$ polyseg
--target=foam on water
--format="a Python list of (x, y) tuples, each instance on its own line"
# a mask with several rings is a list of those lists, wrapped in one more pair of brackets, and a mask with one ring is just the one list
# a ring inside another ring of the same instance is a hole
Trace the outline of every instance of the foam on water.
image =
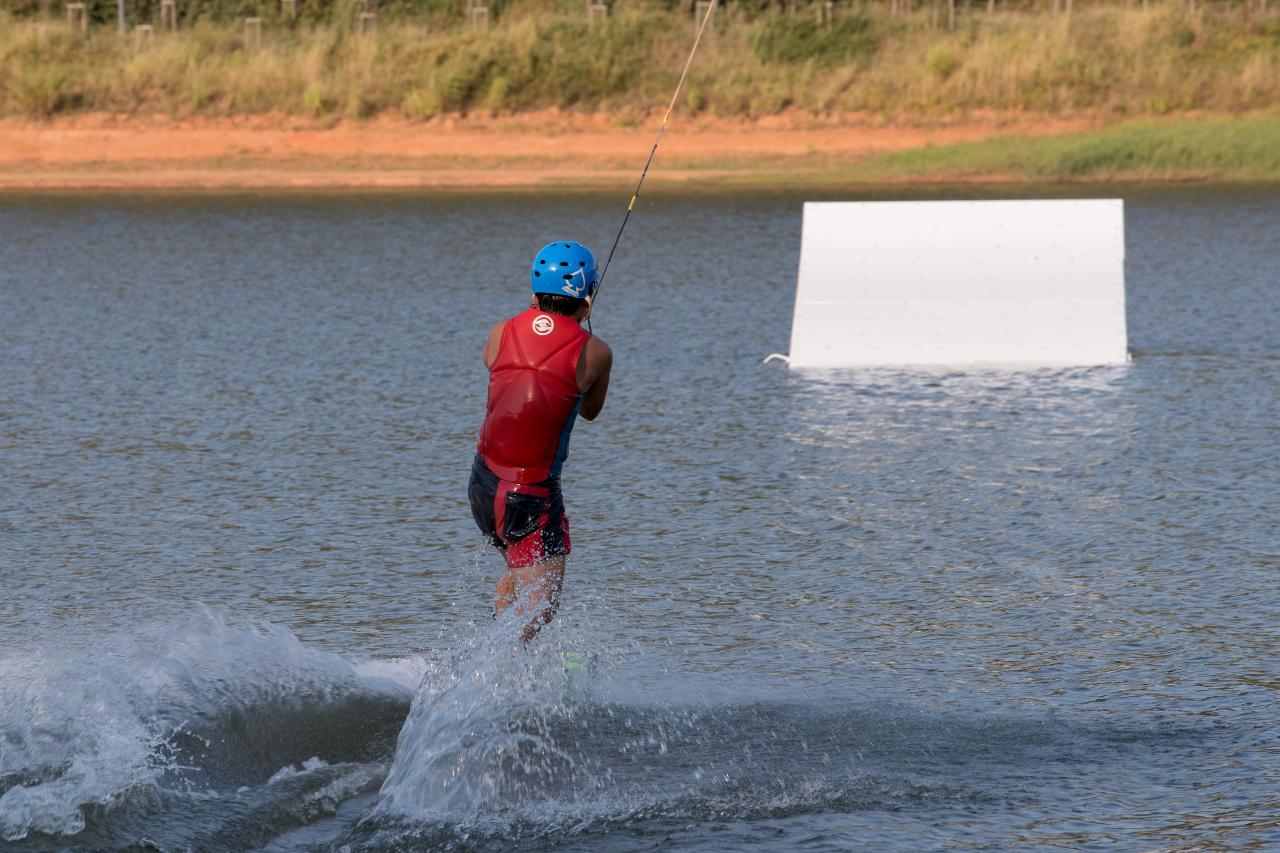
[[(609, 779), (599, 753), (566, 736), (565, 724), (600, 711), (586, 691), (607, 695), (616, 658), (591, 631), (590, 608), (579, 603), (526, 650), (517, 647), (518, 619), (472, 625), (432, 654), (356, 661), (305, 645), (286, 628), (202, 608), (186, 619), (170, 619), (76, 642), (36, 642), (24, 651), (0, 656), (0, 828), (5, 842), (49, 840), (72, 837), (91, 846), (112, 846), (139, 829), (178, 845), (215, 843), (242, 849), (336, 812), (343, 803), (382, 787), (375, 815), (462, 827), (486, 821), (499, 828), (511, 824), (513, 808), (546, 824), (557, 807), (602, 791)], [(563, 660), (573, 652), (594, 669), (591, 686), (571, 681)], [(559, 817), (581, 819), (581, 811)]]
[(352, 663), (339, 656), (304, 646), (287, 629), (262, 623), (234, 624), (223, 614), (203, 610), (181, 622), (160, 623), (74, 646), (45, 645), (0, 657), (0, 837), (11, 842), (35, 833), (66, 836), (82, 832), (91, 809), (107, 810), (125, 801), (152, 798), (163, 788), (189, 790), (235, 779), (261, 782), (262, 768), (254, 766), (253, 752), (270, 764), (272, 742), (258, 742), (249, 754), (228, 754), (226, 747), (254, 739), (254, 720), (291, 711), (302, 714), (361, 700), (382, 700), (402, 707), (409, 692), (390, 677), (362, 675)]
[[(750, 827), (814, 814), (1025, 807), (1049, 787), (1075, 785), (1133, 751), (1199, 749), (1213, 731), (1003, 715), (992, 709), (935, 711), (828, 689), (816, 691), (754, 679), (749, 686), (678, 670), (677, 661), (609, 634), (614, 619), (601, 602), (582, 595), (526, 650), (515, 643), (521, 624), (513, 618), (453, 627), (433, 653), (385, 661), (355, 661), (307, 646), (283, 628), (207, 612), (70, 647), (45, 647), (0, 659), (0, 821), (6, 842), (35, 841), (34, 849), (58, 849), (67, 837), (89, 849), (109, 849), (145, 841), (179, 849), (328, 849), (509, 848), (515, 843), (589, 846), (603, 835), (666, 833), (692, 822), (711, 831), (724, 820)], [(565, 657), (572, 652), (591, 664), (585, 684), (566, 676)]]
[(528, 649), (519, 648), (516, 642), (521, 620), (510, 611), (496, 622), (473, 631), (428, 666), (398, 742), (395, 758), (383, 787), (376, 814), (392, 814), (465, 823), (528, 803), (570, 802), (602, 788), (609, 777), (606, 769), (559, 742), (551, 722), (576, 717), (586, 706), (585, 685), (574, 685), (564, 665), (568, 653), (586, 657), (591, 647), (600, 690), (608, 683), (599, 647), (586, 639), (583, 623), (568, 615), (544, 630)]

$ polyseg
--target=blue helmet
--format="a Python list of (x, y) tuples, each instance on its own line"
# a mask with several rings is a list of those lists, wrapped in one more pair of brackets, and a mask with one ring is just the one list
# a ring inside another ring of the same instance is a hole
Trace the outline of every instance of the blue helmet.
[(584, 299), (594, 294), (598, 280), (597, 264), (594, 255), (586, 245), (571, 241), (561, 241), (548, 244), (536, 254), (531, 270), (532, 293), (552, 294)]

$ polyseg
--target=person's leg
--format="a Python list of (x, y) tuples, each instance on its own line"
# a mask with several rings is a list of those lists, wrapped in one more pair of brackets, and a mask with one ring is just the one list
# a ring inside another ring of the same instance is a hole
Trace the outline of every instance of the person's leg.
[[(543, 616), (542, 625), (552, 620), (558, 607), (560, 594), (563, 584), (566, 561), (566, 556), (557, 556), (529, 566), (507, 568), (497, 582), (495, 590), (495, 614), (500, 614), (513, 604), (520, 602), (519, 615), (540, 611)], [(537, 632), (536, 628), (528, 634), (529, 639)]]
[(522, 616), (533, 614), (521, 634), (521, 642), (526, 644), (533, 639), (542, 627), (553, 619), (558, 608), (565, 573), (566, 557), (561, 555), (527, 566), (510, 569), (505, 577), (513, 577), (513, 600), (518, 601), (517, 613)]
[(527, 643), (556, 615), (564, 578), (566, 559), (571, 549), (569, 526), (557, 485), (531, 488), (544, 488), (547, 493), (543, 495), (528, 492), (500, 497), (496, 503), (499, 516), (498, 528), (503, 531), (508, 568), (498, 582), (495, 591), (495, 615), (516, 604), (518, 616), (530, 619), (522, 632), (522, 643)]
[(495, 591), (495, 602), (494, 606), (495, 616), (499, 615), (516, 600), (514, 570), (508, 567), (498, 580)]

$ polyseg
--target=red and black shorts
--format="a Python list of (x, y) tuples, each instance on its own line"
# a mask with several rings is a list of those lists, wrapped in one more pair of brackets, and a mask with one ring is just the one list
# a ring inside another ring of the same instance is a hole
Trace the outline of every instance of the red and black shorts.
[(504, 555), (510, 567), (523, 567), (533, 565), (555, 556), (568, 555), (571, 551), (569, 528), (558, 478), (535, 484), (518, 484), (502, 480), (486, 466), (478, 455), (474, 462), (468, 490), (471, 509), (477, 526)]

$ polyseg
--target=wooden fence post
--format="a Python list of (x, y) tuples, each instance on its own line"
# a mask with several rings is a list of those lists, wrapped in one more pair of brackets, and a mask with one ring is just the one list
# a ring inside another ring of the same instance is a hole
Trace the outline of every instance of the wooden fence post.
[(68, 26), (73, 30), (78, 28), (82, 34), (87, 33), (88, 24), (87, 13), (87, 8), (85, 2), (75, 2), (66, 4)]
[(490, 10), (488, 6), (483, 5), (477, 0), (467, 0), (466, 11), (471, 29), (474, 30), (479, 29), (488, 30), (491, 22)]
[(587, 20), (589, 31), (594, 29), (598, 18), (601, 25), (607, 25), (609, 11), (609, 7), (602, 2), (593, 2), (593, 0), (587, 0), (586, 5)]
[(261, 17), (246, 17), (244, 20), (244, 38), (246, 48), (258, 48), (261, 44)]
[(161, 0), (160, 7), (160, 28), (163, 30), (176, 31), (177, 27), (176, 4), (176, 0)]
[(696, 0), (694, 8), (693, 21), (693, 31), (696, 36), (702, 20), (711, 4), (711, 0)]

